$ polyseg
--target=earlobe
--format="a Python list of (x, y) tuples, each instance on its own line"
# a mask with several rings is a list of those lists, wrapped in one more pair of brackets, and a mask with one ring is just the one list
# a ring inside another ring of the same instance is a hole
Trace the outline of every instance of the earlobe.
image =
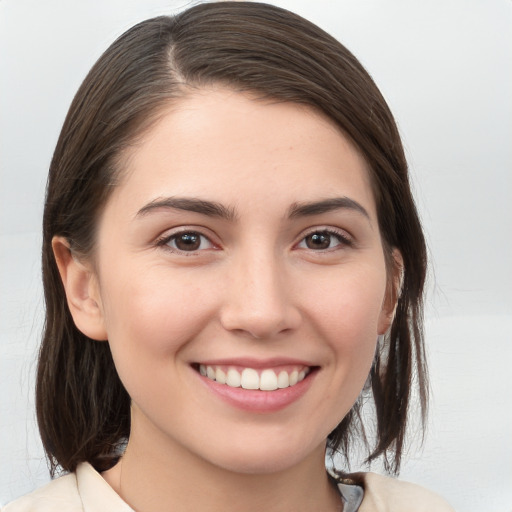
[(68, 306), (76, 326), (81, 332), (90, 338), (100, 341), (108, 339), (107, 333), (105, 328), (103, 312), (96, 275), (89, 266), (74, 256), (70, 248), (68, 240), (64, 237), (57, 236), (52, 239), (52, 247), (62, 282), (65, 290)]
[(379, 336), (385, 334), (391, 326), (395, 317), (396, 310), (400, 296), (402, 291), (404, 271), (403, 261), (403, 257), (398, 249), (394, 249), (392, 255), (393, 267), (391, 270), (392, 274), (386, 291), (386, 295), (379, 320), (378, 332)]

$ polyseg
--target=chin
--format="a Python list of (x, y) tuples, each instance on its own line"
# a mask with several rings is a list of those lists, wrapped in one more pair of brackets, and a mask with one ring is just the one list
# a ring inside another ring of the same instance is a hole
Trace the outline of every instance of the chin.
[(306, 451), (304, 442), (301, 446), (291, 446), (289, 442), (283, 441), (273, 444), (267, 440), (236, 448), (234, 445), (227, 454), (216, 454), (210, 458), (210, 462), (228, 471), (235, 473), (251, 475), (260, 475), (276, 473), (290, 469), (313, 457), (318, 457), (322, 465), (324, 465), (325, 443)]

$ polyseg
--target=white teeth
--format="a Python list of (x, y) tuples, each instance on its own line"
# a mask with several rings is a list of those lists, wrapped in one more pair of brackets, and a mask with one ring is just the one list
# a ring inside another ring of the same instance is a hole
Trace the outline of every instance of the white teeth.
[(281, 371), (278, 376), (277, 379), (277, 384), (278, 388), (285, 388), (290, 386), (290, 379), (288, 373), (285, 371)]
[(226, 378), (227, 378), (226, 374), (221, 368), (217, 368), (215, 372), (215, 380), (220, 383), (223, 384), (227, 383), (226, 382)]
[(261, 390), (270, 391), (278, 389), (277, 377), (274, 371), (269, 369), (265, 369), (261, 374), (260, 381), (260, 386), (259, 386)]
[(236, 369), (230, 368), (227, 373), (226, 384), (231, 387), (240, 387), (241, 383), (241, 376), (240, 374)]
[(260, 379), (256, 370), (250, 368), (246, 368), (242, 371), (241, 378), (241, 387), (245, 389), (260, 389)]
[(272, 391), (293, 386), (304, 379), (309, 372), (309, 368), (299, 367), (298, 369), (294, 369), (289, 373), (283, 369), (277, 374), (273, 369), (263, 369), (259, 375), (258, 371), (252, 368), (246, 368), (240, 373), (236, 368), (230, 367), (222, 369), (220, 366), (209, 366), (201, 364), (199, 367), (200, 374), (221, 384), (225, 384), (231, 387), (241, 387), (248, 390), (253, 390)]

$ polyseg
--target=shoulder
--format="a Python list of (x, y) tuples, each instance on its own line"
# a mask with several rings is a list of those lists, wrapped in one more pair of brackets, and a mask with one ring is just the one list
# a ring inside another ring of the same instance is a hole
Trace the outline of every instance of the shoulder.
[(445, 500), (435, 493), (416, 484), (411, 483), (373, 473), (360, 473), (349, 476), (356, 482), (364, 487), (364, 498), (358, 512), (454, 512), (454, 510)]
[(68, 512), (82, 512), (82, 505), (78, 491), (76, 475), (73, 473), (58, 478), (44, 486), (10, 503), (1, 509), (1, 512), (46, 512), (55, 511), (57, 507)]
[(16, 500), (2, 508), (0, 512), (54, 512), (58, 510), (69, 512), (82, 512), (86, 510), (90, 512), (97, 512), (105, 510), (112, 512), (134, 512), (131, 508), (122, 500), (95, 469), (89, 463), (82, 463), (77, 468), (76, 472), (57, 478), (45, 486), (23, 497)]

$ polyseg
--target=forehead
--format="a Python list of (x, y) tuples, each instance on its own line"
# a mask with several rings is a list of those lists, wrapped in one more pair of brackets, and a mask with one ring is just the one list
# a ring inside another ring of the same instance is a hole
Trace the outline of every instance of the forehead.
[(368, 210), (374, 213), (374, 204), (366, 162), (333, 121), (313, 108), (292, 103), (270, 101), (225, 89), (209, 89), (197, 91), (168, 106), (144, 135), (123, 155), (120, 183), (113, 195), (133, 205), (162, 196), (200, 196), (232, 204), (247, 204), (263, 194), (269, 203), (275, 200), (279, 202), (310, 201), (333, 196), (350, 196), (363, 203)]

